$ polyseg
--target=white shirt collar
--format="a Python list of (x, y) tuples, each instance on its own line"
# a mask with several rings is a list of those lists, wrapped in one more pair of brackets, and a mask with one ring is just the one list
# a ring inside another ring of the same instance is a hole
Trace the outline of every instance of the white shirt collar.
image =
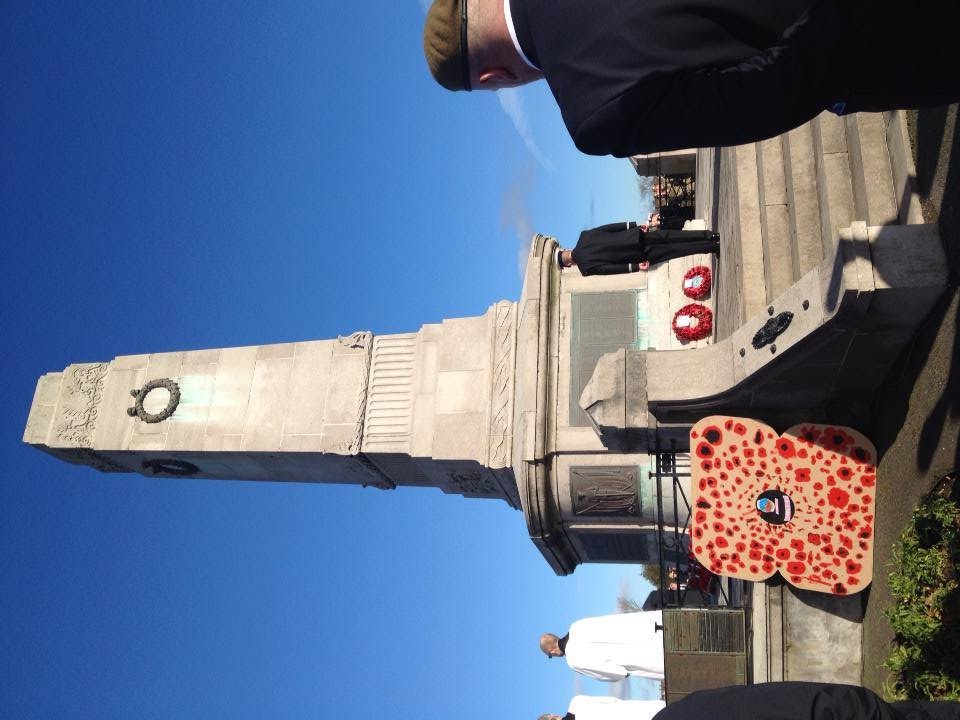
[(533, 64), (525, 54), (521, 47), (517, 37), (512, 17), (510, 5), (510, 0), (503, 0), (504, 11), (504, 15), (508, 31), (517, 52), (527, 65), (536, 70), (541, 70), (537, 66)]

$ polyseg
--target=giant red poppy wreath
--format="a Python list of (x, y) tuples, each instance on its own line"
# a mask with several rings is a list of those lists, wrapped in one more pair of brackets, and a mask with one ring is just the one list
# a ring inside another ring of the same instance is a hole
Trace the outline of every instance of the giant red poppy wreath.
[(700, 563), (715, 573), (758, 582), (779, 572), (787, 581), (800, 588), (841, 595), (858, 592), (871, 583), (875, 516), (876, 452), (871, 442), (857, 431), (845, 427), (810, 424), (795, 425), (781, 435), (765, 424), (745, 418), (712, 416), (699, 421), (690, 431), (693, 516), (691, 527), (693, 551)]

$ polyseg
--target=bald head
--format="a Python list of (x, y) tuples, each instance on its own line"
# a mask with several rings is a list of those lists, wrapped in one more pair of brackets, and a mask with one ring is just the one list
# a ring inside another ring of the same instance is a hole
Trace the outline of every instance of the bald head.
[[(428, 13), (424, 31), (424, 50), (431, 73), (439, 84), (450, 90), (477, 89), (495, 90), (522, 85), (542, 78), (542, 73), (528, 65), (518, 53), (511, 38), (504, 13), (503, 0), (434, 0)], [(463, 24), (465, 16), (466, 20), (465, 32)]]
[(559, 643), (560, 639), (558, 636), (552, 633), (544, 633), (540, 638), (540, 648), (548, 658), (564, 656), (564, 652), (561, 648)]
[(571, 250), (561, 248), (556, 251), (555, 258), (557, 265), (560, 270), (571, 267), (577, 264), (574, 258)]

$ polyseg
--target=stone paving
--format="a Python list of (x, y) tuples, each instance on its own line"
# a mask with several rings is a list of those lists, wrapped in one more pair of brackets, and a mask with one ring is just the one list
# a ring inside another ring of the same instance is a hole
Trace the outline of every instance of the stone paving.
[[(960, 346), (957, 279), (960, 273), (960, 156), (951, 152), (956, 131), (956, 106), (908, 115), (924, 214), (920, 218), (915, 196), (900, 198), (900, 223), (938, 222), (950, 256), (951, 287), (870, 405), (826, 408), (829, 421), (855, 425), (874, 440), (881, 457), (874, 581), (870, 591), (834, 606), (825, 598), (802, 596), (790, 589), (764, 587), (760, 596), (754, 595), (755, 680), (797, 679), (858, 681), (880, 692), (886, 675), (881, 665), (891, 649), (892, 633), (882, 611), (890, 604), (887, 576), (892, 547), (913, 510), (940, 477), (960, 465)], [(771, 253), (771, 208), (775, 218), (781, 204), (764, 168), (767, 159), (776, 160), (763, 148), (752, 156), (739, 148), (698, 152), (697, 214), (721, 234), (721, 254), (718, 262), (717, 341), (722, 340), (766, 304), (783, 279), (777, 277), (775, 264), (762, 255)], [(855, 215), (871, 218), (881, 225), (897, 222), (894, 187), (904, 186), (905, 169), (894, 160), (880, 179), (873, 146), (884, 138), (879, 116), (843, 123), (831, 115), (814, 123), (812, 139), (816, 163), (798, 173), (794, 162), (792, 185), (787, 183), (787, 200), (798, 204), (812, 193), (796, 184), (818, 174), (820, 217), (808, 207), (803, 220), (789, 216), (793, 245), (802, 245), (800, 235), (816, 226), (830, 229), (830, 238)], [(810, 232), (808, 257), (781, 258), (798, 274), (818, 252)], [(737, 176), (760, 181), (760, 198), (745, 198)], [(762, 224), (766, 230), (744, 239), (743, 230)], [(810, 138), (794, 135), (793, 144)]]
[(697, 217), (703, 218), (721, 235), (721, 249), (717, 264), (718, 285), (719, 291), (716, 300), (716, 340), (721, 340), (731, 335), (741, 324), (744, 318), (741, 245), (738, 240), (740, 231), (736, 209), (738, 193), (735, 166), (730, 162), (732, 149), (707, 149), (698, 151)]
[(908, 117), (915, 153), (924, 214), (928, 221), (939, 223), (951, 267), (951, 286), (943, 301), (919, 333), (909, 355), (877, 398), (871, 435), (881, 455), (877, 498), (878, 514), (874, 564), (874, 581), (870, 590), (863, 625), (863, 685), (881, 693), (887, 674), (882, 664), (890, 652), (893, 634), (883, 612), (892, 603), (887, 580), (893, 545), (916, 506), (943, 475), (960, 466), (960, 294), (960, 153), (953, 152), (953, 144), (960, 138), (956, 121), (957, 105), (947, 110), (940, 108), (911, 113)]

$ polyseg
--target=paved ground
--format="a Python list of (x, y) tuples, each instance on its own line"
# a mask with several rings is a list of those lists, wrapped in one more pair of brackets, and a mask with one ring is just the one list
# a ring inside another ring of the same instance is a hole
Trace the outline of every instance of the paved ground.
[(863, 684), (879, 693), (887, 676), (882, 665), (890, 651), (893, 634), (882, 611), (891, 603), (887, 578), (893, 545), (917, 505), (941, 476), (960, 465), (960, 287), (960, 125), (957, 121), (957, 106), (913, 112), (908, 116), (926, 220), (939, 223), (951, 266), (951, 289), (919, 333), (914, 344), (879, 394), (873, 411), (873, 429), (868, 435), (874, 440), (880, 454), (874, 580), (868, 596), (863, 628)]

